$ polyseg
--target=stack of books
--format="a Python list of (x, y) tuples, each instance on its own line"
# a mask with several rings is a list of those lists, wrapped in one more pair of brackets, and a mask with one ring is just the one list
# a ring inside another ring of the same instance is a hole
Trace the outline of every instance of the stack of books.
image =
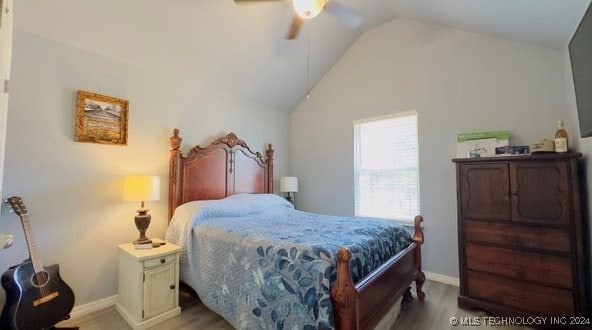
[(139, 244), (134, 243), (133, 245), (135, 249), (148, 249), (157, 248), (161, 246), (166, 244), (166, 241), (163, 240), (158, 238), (153, 238), (151, 243)]
[(135, 242), (133, 245), (135, 249), (152, 249), (153, 247), (152, 243), (136, 244)]

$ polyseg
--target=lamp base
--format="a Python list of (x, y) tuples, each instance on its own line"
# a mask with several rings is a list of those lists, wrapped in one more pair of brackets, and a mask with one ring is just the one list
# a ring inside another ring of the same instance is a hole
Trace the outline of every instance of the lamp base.
[(151, 240), (147, 238), (143, 239), (145, 240), (138, 239), (133, 241), (134, 246), (135, 245), (139, 245), (152, 244), (152, 240)]
[(290, 202), (293, 206), (294, 204), (294, 194), (291, 192), (287, 192), (286, 200)]
[(140, 234), (139, 238), (132, 243), (135, 244), (150, 244), (153, 242), (145, 236), (146, 230), (150, 223), (151, 219), (151, 215), (147, 214), (148, 210), (146, 209), (140, 209), (134, 219), (137, 228)]

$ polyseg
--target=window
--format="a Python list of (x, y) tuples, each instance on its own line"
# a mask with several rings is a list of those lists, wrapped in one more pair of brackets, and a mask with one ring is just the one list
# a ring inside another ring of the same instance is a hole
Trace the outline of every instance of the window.
[(417, 111), (412, 111), (382, 117), (356, 121), (354, 123), (354, 156), (355, 216), (384, 218), (407, 222), (412, 222), (415, 216), (419, 214), (419, 187)]

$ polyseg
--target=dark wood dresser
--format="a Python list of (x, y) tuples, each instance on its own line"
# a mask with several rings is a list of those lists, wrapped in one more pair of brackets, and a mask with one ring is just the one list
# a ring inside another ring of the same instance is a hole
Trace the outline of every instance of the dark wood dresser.
[(558, 154), (548, 154), (472, 159), (452, 159), (456, 164), (460, 293), (458, 301), (460, 307), (482, 309), (494, 315), (533, 316), (589, 316), (588, 259), (584, 242), (587, 236), (580, 203), (578, 162), (582, 155), (574, 153)]

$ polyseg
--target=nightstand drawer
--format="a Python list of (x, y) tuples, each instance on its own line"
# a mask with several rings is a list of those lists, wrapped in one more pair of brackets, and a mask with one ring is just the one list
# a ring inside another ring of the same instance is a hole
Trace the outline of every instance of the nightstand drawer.
[(161, 265), (168, 264), (175, 261), (176, 259), (176, 254), (172, 255), (169, 255), (156, 258), (148, 259), (144, 260), (144, 268), (148, 268)]

